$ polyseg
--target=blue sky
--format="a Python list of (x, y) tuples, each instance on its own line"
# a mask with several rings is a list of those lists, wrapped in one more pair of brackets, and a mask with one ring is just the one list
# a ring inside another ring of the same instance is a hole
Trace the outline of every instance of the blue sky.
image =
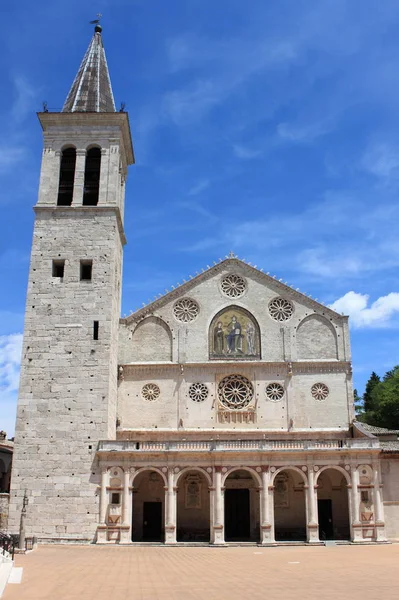
[(103, 37), (117, 106), (124, 101), (129, 112), (137, 163), (131, 168), (127, 188), (126, 232), (128, 240), (124, 261), (123, 315), (231, 251), (350, 316), (355, 385), (361, 392), (372, 369), (382, 374), (399, 362), (398, 335), (399, 327), (399, 76), (399, 4), (393, 0), (251, 0), (247, 4), (237, 0), (95, 0), (59, 2), (24, 0), (2, 7), (0, 125), (0, 206), (1, 210), (0, 263), (0, 427), (13, 434), (19, 357), (31, 239), (42, 147), (41, 132), (35, 113), (46, 99), (50, 110), (60, 110), (92, 34), (91, 21), (99, 10), (103, 15)]

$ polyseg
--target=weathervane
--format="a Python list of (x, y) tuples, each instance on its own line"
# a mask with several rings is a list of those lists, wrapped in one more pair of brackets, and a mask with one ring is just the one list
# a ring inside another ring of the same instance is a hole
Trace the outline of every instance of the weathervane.
[(90, 21), (90, 24), (95, 24), (95, 32), (101, 32), (102, 30), (102, 28), (100, 23), (102, 16), (102, 14), (101, 13), (97, 13), (97, 19)]

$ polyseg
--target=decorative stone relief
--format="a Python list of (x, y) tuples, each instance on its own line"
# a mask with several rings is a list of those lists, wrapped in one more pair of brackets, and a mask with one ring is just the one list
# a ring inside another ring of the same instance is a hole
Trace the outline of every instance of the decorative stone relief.
[(317, 383), (312, 386), (311, 391), (312, 396), (317, 400), (321, 401), (326, 399), (328, 397), (329, 393), (329, 388), (323, 383)]
[(254, 393), (253, 384), (247, 379), (240, 375), (231, 375), (226, 377), (219, 383), (218, 390), (218, 396), (222, 405), (230, 409), (241, 409), (247, 406), (252, 400)]
[(153, 383), (148, 383), (143, 386), (141, 394), (142, 394), (143, 399), (147, 400), (148, 401), (153, 401), (158, 399), (160, 395), (160, 389), (157, 384)]
[(222, 293), (226, 296), (230, 298), (238, 298), (242, 296), (245, 292), (247, 287), (245, 279), (239, 275), (235, 274), (230, 274), (223, 277), (221, 283), (221, 287)]
[(274, 483), (274, 501), (276, 507), (285, 508), (289, 508), (288, 480), (288, 475), (285, 473), (281, 473), (276, 476)]
[(201, 479), (198, 474), (194, 474), (188, 476), (185, 483), (185, 509), (201, 509)]
[(177, 301), (173, 309), (174, 315), (177, 320), (185, 323), (193, 321), (197, 317), (199, 313), (199, 306), (197, 302), (189, 298), (184, 298)]
[(274, 402), (278, 402), (279, 401), (283, 398), (284, 394), (284, 389), (282, 385), (278, 383), (271, 383), (266, 386), (266, 395), (267, 399)]
[(196, 383), (191, 384), (189, 388), (189, 396), (193, 401), (197, 402), (201, 402), (205, 401), (208, 396), (209, 391), (206, 385), (200, 382), (196, 382)]
[(278, 297), (271, 300), (269, 304), (269, 314), (275, 321), (282, 322), (286, 321), (292, 317), (294, 309), (292, 302), (282, 297)]

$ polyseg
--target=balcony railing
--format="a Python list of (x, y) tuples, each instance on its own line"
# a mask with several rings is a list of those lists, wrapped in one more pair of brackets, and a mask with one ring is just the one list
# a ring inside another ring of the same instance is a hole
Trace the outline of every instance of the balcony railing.
[(168, 442), (158, 441), (125, 441), (121, 440), (115, 441), (108, 440), (99, 442), (98, 451), (103, 452), (176, 452), (248, 451), (297, 451), (318, 450), (379, 449), (379, 439), (373, 438), (357, 439), (317, 440), (239, 440), (223, 441), (219, 440), (213, 441), (172, 441)]

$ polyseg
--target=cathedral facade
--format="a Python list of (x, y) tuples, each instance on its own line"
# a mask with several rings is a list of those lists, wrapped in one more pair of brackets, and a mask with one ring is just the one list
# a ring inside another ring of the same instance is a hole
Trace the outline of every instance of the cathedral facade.
[(155, 542), (198, 542), (216, 544), (246, 541), (265, 544), (296, 541), (315, 543), (329, 539), (358, 542), (378, 542), (399, 538), (399, 446), (396, 432), (380, 431), (355, 423), (348, 319), (230, 254), (223, 260), (128, 317), (120, 319), (125, 186), (128, 168), (134, 161), (128, 114), (116, 112), (100, 29), (98, 25), (61, 112), (43, 112), (38, 115), (43, 131), (44, 145), (29, 276), (11, 492), (9, 530), (17, 531), (24, 492), (28, 495), (27, 533), (42, 540), (108, 543)]

